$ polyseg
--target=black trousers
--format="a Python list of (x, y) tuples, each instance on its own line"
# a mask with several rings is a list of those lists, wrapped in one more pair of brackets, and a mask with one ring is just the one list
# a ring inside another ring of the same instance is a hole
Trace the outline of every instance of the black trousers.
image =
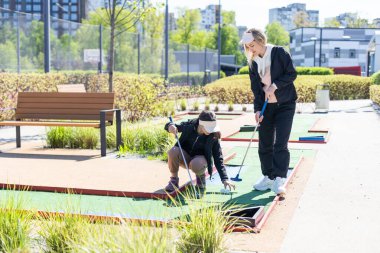
[(278, 177), (286, 178), (288, 169), (289, 169), (290, 155), (288, 148), (288, 141), (290, 136), (296, 104), (295, 102), (291, 102), (284, 104), (272, 103), (268, 104), (264, 114), (263, 120), (260, 124), (259, 131), (259, 150), (258, 150), (261, 166), (262, 174), (269, 177), (271, 179)]

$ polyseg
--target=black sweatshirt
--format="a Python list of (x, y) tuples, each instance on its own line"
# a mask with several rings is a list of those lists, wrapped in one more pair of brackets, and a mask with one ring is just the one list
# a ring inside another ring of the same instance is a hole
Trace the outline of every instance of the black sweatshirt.
[[(209, 135), (198, 135), (197, 128), (199, 124), (198, 119), (186, 121), (179, 124), (175, 124), (170, 122), (165, 125), (165, 130), (169, 131), (168, 130), (169, 124), (173, 124), (177, 127), (178, 131), (183, 134), (178, 138), (182, 148), (192, 157), (196, 155), (204, 155), (207, 161), (208, 173), (212, 175), (213, 168), (212, 164), (214, 163), (222, 181), (228, 180), (228, 176), (226, 172), (224, 162), (221, 145), (219, 140), (213, 133)], [(178, 146), (178, 143), (175, 144)]]
[[(270, 68), (271, 74), (271, 81), (277, 85), (277, 89), (274, 93), (277, 99), (278, 104), (280, 105), (284, 103), (293, 102), (297, 101), (297, 95), (294, 83), (295, 78), (296, 80), (297, 74), (289, 53), (285, 51), (283, 47), (273, 46), (271, 53), (271, 64)], [(258, 68), (257, 63), (253, 61), (251, 66), (249, 69), (249, 73), (251, 84), (251, 88), (254, 94), (254, 112), (261, 111), (263, 105), (265, 101), (265, 93), (263, 89), (263, 84), (261, 83), (261, 79), (258, 73)]]

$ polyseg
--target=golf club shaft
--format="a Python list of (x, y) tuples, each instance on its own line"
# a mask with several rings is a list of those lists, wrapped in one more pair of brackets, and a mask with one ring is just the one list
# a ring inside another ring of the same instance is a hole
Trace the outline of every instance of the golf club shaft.
[[(249, 144), (247, 148), (241, 164), (238, 174), (240, 174), (240, 172), (243, 166), (247, 155), (252, 142), (254, 138), (256, 132), (258, 128), (260, 122), (259, 121), (256, 125), (256, 126), (250, 140)], [(267, 105), (268, 101), (268, 98), (264, 103), (263, 107), (261, 113), (260, 111), (259, 119), (260, 121), (260, 119), (263, 115)]]
[[(180, 150), (180, 152), (182, 156), (184, 163), (188, 173), (188, 175), (190, 179), (190, 184), (191, 184), (195, 194), (196, 192), (195, 187), (194, 187), (192, 178), (187, 162), (182, 149), (177, 133), (175, 133), (175, 137), (177, 141), (178, 146)], [(173, 123), (172, 117), (169, 117), (171, 123)]]

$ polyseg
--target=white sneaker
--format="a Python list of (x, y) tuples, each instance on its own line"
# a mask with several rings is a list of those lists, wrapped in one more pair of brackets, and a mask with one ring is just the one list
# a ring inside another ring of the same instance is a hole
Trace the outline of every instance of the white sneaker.
[(286, 190), (285, 185), (286, 178), (276, 177), (276, 179), (275, 179), (271, 189), (275, 194), (285, 194)]
[(252, 187), (256, 190), (261, 191), (265, 191), (269, 189), (271, 189), (271, 188), (273, 184), (274, 180), (269, 179), (269, 177), (267, 176), (265, 176), (260, 179), (262, 180), (260, 180)]

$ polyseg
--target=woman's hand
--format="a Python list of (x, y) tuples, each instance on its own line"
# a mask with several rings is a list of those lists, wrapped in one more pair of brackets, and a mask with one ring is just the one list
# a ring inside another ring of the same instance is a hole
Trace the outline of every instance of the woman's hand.
[(257, 124), (262, 122), (262, 121), (264, 117), (265, 116), (261, 116), (260, 118), (261, 111), (257, 111), (255, 115), (255, 119)]
[(177, 127), (175, 125), (171, 124), (170, 126), (169, 124), (168, 130), (169, 132), (175, 135), (178, 133)]
[(274, 93), (277, 88), (275, 85), (272, 85), (268, 87), (269, 88), (265, 90), (265, 100), (269, 99), (269, 98), (274, 96)]
[(232, 191), (232, 189), (235, 190), (235, 186), (231, 181), (227, 180), (225, 180), (224, 182), (223, 180), (224, 188), (230, 190), (228, 191)]

